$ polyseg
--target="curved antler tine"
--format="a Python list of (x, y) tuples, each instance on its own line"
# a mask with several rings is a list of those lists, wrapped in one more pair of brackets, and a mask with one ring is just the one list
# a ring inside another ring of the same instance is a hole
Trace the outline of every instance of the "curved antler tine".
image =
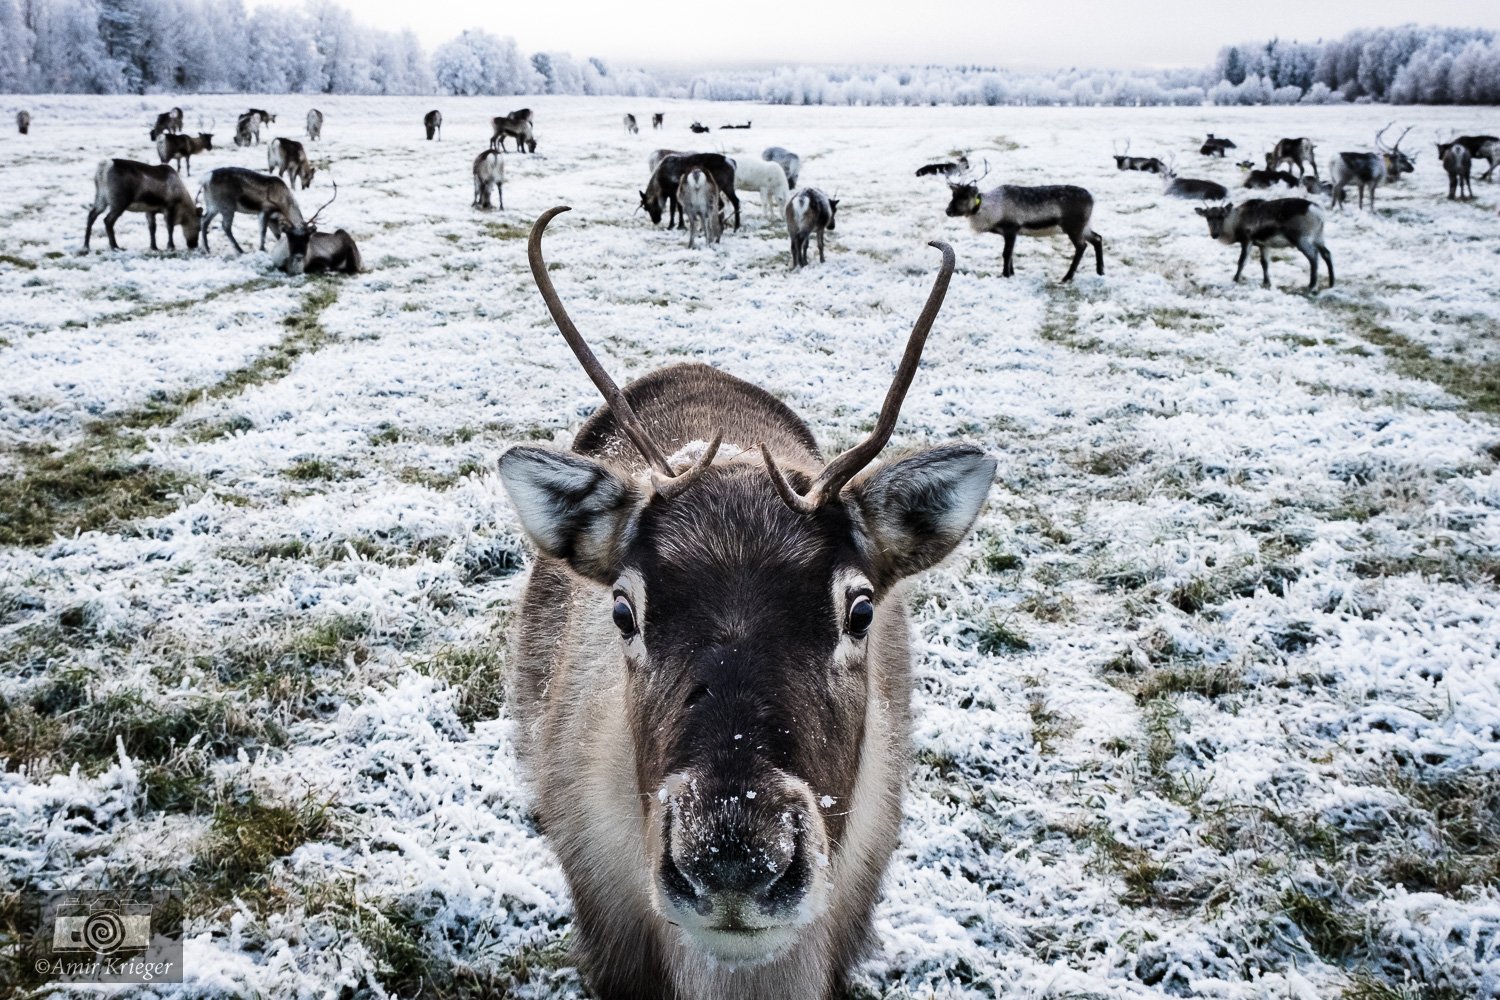
[(1376, 140), (1377, 149), (1381, 151), (1387, 151), (1389, 147), (1386, 146), (1383, 140), (1384, 134), (1393, 126), (1394, 122), (1390, 122), (1377, 133)]
[(333, 186), (333, 196), (315, 211), (310, 219), (307, 220), (306, 225), (310, 227), (315, 223), (322, 211), (330, 205), (336, 200), (338, 191), (337, 184), (330, 171), (329, 178)]
[(893, 431), (905, 396), (915, 376), (928, 334), (941, 308), (956, 261), (955, 253), (949, 244), (933, 240), (928, 245), (940, 250), (943, 256), (942, 264), (922, 311), (914, 324), (899, 366), (886, 395), (875, 427), (866, 439), (838, 456), (820, 473), (807, 494), (806, 500), (815, 509), (836, 497), (845, 485), (877, 456), (888, 442)]
[(767, 446), (763, 442), (759, 449), (775, 490), (782, 501), (795, 512), (806, 514), (811, 513), (817, 509), (817, 505), (808, 498), (797, 493), (776, 464)]
[(556, 325), (588, 376), (604, 397), (619, 427), (656, 472), (670, 479), (674, 475), (663, 454), (649, 435), (622, 392), (602, 366), (567, 313), (548, 274), (541, 250), (541, 238), (548, 225), (557, 215), (571, 210), (571, 206), (556, 206), (541, 215), (533, 225), (528, 242), (528, 259), (533, 278)]
[(723, 432), (721, 428), (715, 431), (714, 436), (707, 445), (703, 453), (693, 466), (681, 474), (674, 477), (663, 477), (652, 473), (651, 480), (657, 494), (664, 499), (670, 499), (680, 494), (703, 474), (711, 465), (722, 442)]

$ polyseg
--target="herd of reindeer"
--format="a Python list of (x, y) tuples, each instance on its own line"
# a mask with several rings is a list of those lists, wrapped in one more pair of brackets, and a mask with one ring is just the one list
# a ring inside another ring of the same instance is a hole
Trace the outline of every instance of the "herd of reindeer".
[[(308, 189), (317, 171), (303, 142), (280, 136), (267, 142), (267, 173), (234, 166), (212, 170), (194, 198), (177, 172), (191, 176), (191, 157), (213, 150), (213, 124), (196, 135), (184, 134), (181, 107), (158, 115), (150, 133), (160, 164), (113, 158), (99, 162), (83, 248), (88, 249), (94, 223), (102, 213), (111, 248), (118, 250), (114, 224), (126, 210), (146, 213), (152, 250), (157, 250), (157, 215), (167, 220), (167, 249), (176, 250), (172, 228), (181, 226), (188, 248), (208, 250), (208, 229), (216, 217), (234, 250), (244, 253), (231, 228), (236, 212), (258, 216), (262, 252), (271, 226), (280, 234), (271, 253), (274, 265), (289, 274), (325, 272), (357, 273), (363, 268), (359, 248), (348, 231), (319, 232), (317, 221), (338, 192), (308, 218), (300, 210), (292, 189)], [(819, 261), (824, 261), (825, 234), (835, 230), (838, 201), (814, 186), (798, 188), (801, 157), (781, 146), (771, 146), (755, 161), (713, 152), (654, 151), (649, 158), (650, 175), (639, 202), (654, 223), (688, 230), (688, 247), (720, 242), (727, 222), (741, 228), (739, 191), (757, 193), (769, 217), (785, 219), (793, 270), (807, 265), (809, 245), (816, 236)], [(1268, 248), (1295, 248), (1310, 262), (1309, 292), (1317, 290), (1319, 258), (1326, 264), (1330, 288), (1334, 282), (1333, 260), (1323, 238), (1324, 218), (1320, 204), (1306, 197), (1253, 198), (1233, 204), (1229, 189), (1217, 182), (1178, 176), (1175, 158), (1131, 156), (1128, 142), (1113, 155), (1118, 170), (1152, 173), (1164, 177), (1163, 196), (1204, 202), (1195, 211), (1206, 220), (1211, 238), (1241, 249), (1234, 281), (1240, 282), (1252, 246), (1258, 249), (1265, 287), (1270, 287)], [(975, 177), (966, 155), (955, 160), (925, 164), (916, 175), (945, 177), (952, 194), (945, 214), (968, 219), (972, 230), (1003, 237), (1003, 276), (1012, 277), (1016, 237), (1065, 234), (1075, 249), (1063, 282), (1071, 281), (1088, 247), (1093, 247), (1098, 275), (1104, 275), (1103, 238), (1092, 229), (1093, 196), (1075, 185), (999, 186), (984, 192), (979, 187), (989, 170)], [(1320, 176), (1313, 139), (1283, 138), (1265, 156), (1265, 168), (1243, 159), (1246, 190), (1294, 189), (1343, 209), (1348, 186), (1357, 187), (1359, 207), (1374, 209), (1376, 189), (1416, 170), (1416, 156), (1400, 149), (1410, 127), (1391, 145), (1385, 140), (1390, 124), (1375, 135), (1376, 152), (1341, 152), (1328, 162), (1328, 180)], [(516, 153), (535, 153), (534, 116), (529, 108), (493, 118), (491, 143), (473, 160), (474, 209), (503, 209), (506, 142), (513, 139)], [(1489, 163), (1480, 180), (1490, 180), (1500, 159), (1500, 137), (1468, 134), (1437, 142), (1437, 156), (1448, 177), (1449, 199), (1473, 198), (1471, 175), (1475, 159)], [(237, 117), (235, 145), (260, 145), (262, 128), (275, 124), (276, 115), (254, 107)], [(1237, 144), (1210, 132), (1198, 152), (1223, 159)], [(325, 116), (314, 108), (305, 117), (308, 141), (320, 140)], [(426, 139), (442, 141), (441, 111), (423, 116)], [(21, 110), (16, 119), (22, 135), (30, 131), (31, 115)], [(639, 133), (635, 115), (624, 115), (625, 131)], [(652, 129), (665, 128), (665, 113), (654, 113)], [(710, 131), (696, 120), (688, 127), (696, 134)], [(749, 129), (747, 122), (722, 129)]]

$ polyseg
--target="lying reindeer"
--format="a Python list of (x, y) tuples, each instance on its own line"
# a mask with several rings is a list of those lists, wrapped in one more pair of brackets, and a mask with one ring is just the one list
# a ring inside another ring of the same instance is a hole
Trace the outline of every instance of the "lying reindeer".
[(114, 224), (125, 211), (146, 213), (152, 251), (158, 250), (156, 238), (158, 213), (165, 216), (168, 250), (175, 250), (173, 226), (181, 226), (188, 249), (198, 246), (200, 215), (192, 197), (176, 171), (167, 165), (151, 165), (126, 159), (105, 159), (98, 164), (95, 175), (95, 200), (89, 212), (83, 249), (89, 249), (93, 225), (101, 213), (105, 213), (104, 222), (110, 248), (119, 251)]
[(1291, 188), (1302, 187), (1299, 179), (1288, 171), (1269, 169), (1264, 170), (1252, 169), (1246, 176), (1243, 187), (1249, 189), (1269, 189), (1281, 184)]
[(1195, 209), (1196, 213), (1206, 219), (1211, 237), (1228, 245), (1238, 245), (1242, 248), (1233, 281), (1240, 282), (1252, 243), (1258, 248), (1263, 271), (1263, 288), (1270, 288), (1267, 248), (1295, 247), (1309, 260), (1311, 271), (1308, 293), (1317, 291), (1318, 257), (1322, 257), (1327, 266), (1330, 289), (1334, 284), (1334, 268), (1330, 253), (1323, 241), (1324, 218), (1319, 207), (1302, 197), (1271, 200), (1252, 199), (1235, 206), (1226, 205)]
[(268, 173), (284, 177), (288, 185), (299, 180), (304, 191), (309, 187), (316, 173), (316, 169), (309, 160), (303, 143), (282, 137), (271, 140), (267, 147)]
[(970, 164), (965, 155), (960, 155), (953, 161), (944, 161), (930, 162), (917, 169), (915, 173), (915, 177), (940, 176), (952, 180), (970, 172)]
[(298, 226), (303, 225), (303, 217), (288, 185), (280, 178), (239, 167), (221, 167), (211, 172), (198, 194), (205, 207), (200, 221), (204, 253), (209, 252), (208, 228), (215, 217), (222, 216), (222, 229), (237, 253), (245, 253), (232, 233), (232, 222), (236, 211), (258, 215), (260, 224), (260, 251), (266, 251), (265, 241), (268, 224), (272, 221), (286, 221)]
[[(1166, 165), (1158, 157), (1143, 157), (1123, 155), (1116, 151), (1113, 158), (1116, 160), (1117, 170), (1124, 171), (1138, 171), (1161, 174), (1166, 172)], [(1126, 139), (1125, 155), (1127, 154), (1132, 140)]]
[(689, 127), (691, 132), (698, 133), (707, 133), (711, 131), (710, 127), (702, 125), (699, 121), (694, 121)]
[(1013, 254), (1017, 235), (1038, 236), (1064, 233), (1074, 245), (1075, 252), (1063, 282), (1071, 282), (1088, 245), (1095, 248), (1097, 273), (1104, 275), (1102, 237), (1091, 229), (1093, 197), (1086, 189), (1069, 185), (1030, 187), (1003, 185), (983, 194), (974, 183), (950, 184), (951, 199), (945, 213), (951, 217), (967, 217), (972, 231), (998, 233), (1004, 237), (1003, 277), (1014, 275)]
[(333, 197), (316, 211), (313, 217), (300, 225), (284, 219), (281, 223), (282, 239), (273, 252), (272, 265), (290, 275), (330, 272), (357, 274), (362, 271), (362, 259), (356, 242), (346, 230), (340, 229), (331, 234), (316, 232), (316, 222), (322, 211), (337, 198), (337, 184), (333, 181)]

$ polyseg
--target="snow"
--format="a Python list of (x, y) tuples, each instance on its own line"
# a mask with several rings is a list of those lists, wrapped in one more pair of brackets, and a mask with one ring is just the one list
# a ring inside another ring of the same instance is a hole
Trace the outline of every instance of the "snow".
[[(482, 966), (562, 936), (570, 908), (561, 869), (528, 817), (508, 719), (462, 722), (454, 689), (423, 672), (443, 650), (478, 646), (514, 615), (523, 542), (494, 464), (512, 442), (566, 442), (600, 401), (546, 316), (524, 262), (524, 229), (548, 206), (573, 205), (548, 234), (547, 255), (571, 314), (619, 382), (676, 360), (702, 360), (769, 388), (808, 420), (828, 452), (848, 446), (868, 427), (938, 263), (928, 239), (951, 241), (960, 262), (892, 448), (964, 438), (981, 442), (1001, 466), (975, 534), (954, 558), (913, 585), (915, 763), (902, 835), (875, 922), (882, 949), (858, 974), (870, 989), (922, 996), (1331, 997), (1350, 971), (1317, 956), (1276, 905), (1281, 893), (1331, 876), (1283, 831), (1318, 824), (1356, 841), (1403, 823), (1427, 837), (1394, 773), (1416, 780), (1474, 778), (1500, 768), (1500, 476), (1497, 425), (1443, 385), (1406, 374), (1369, 336), (1375, 326), (1460, 365), (1500, 361), (1500, 257), (1496, 185), (1476, 183), (1477, 203), (1451, 204), (1428, 145), (1403, 185), (1381, 190), (1379, 213), (1326, 213), (1339, 285), (1308, 299), (1300, 255), (1273, 254), (1271, 290), (1229, 284), (1235, 256), (1152, 176), (1114, 171), (1109, 139), (1129, 135), (1137, 155), (1176, 153), (1181, 173), (1237, 185), (1236, 167), (1195, 154), (1205, 132), (1231, 135), (1249, 155), (1285, 134), (1316, 136), (1320, 159), (1368, 144), (1392, 115), (1424, 132), (1500, 130), (1494, 109), (804, 108), (587, 98), (318, 98), (326, 138), (309, 151), (332, 165), (299, 200), (313, 208), (340, 188), (324, 219), (358, 239), (368, 272), (342, 281), (321, 320), (331, 339), (276, 378), (191, 403), (177, 421), (142, 431), (148, 461), (197, 482), (169, 515), (0, 554), (0, 588), (34, 599), (0, 608), (0, 660), (18, 652), (66, 608), (88, 607), (93, 628), (54, 669), (86, 667), (94, 690), (167, 698), (219, 690), (215, 656), (341, 616), (365, 623), (368, 658), (309, 678), (335, 693), (330, 712), (287, 720), (290, 742), (215, 761), (213, 780), (291, 803), (330, 802), (336, 831), (274, 863), (271, 877), (290, 894), (352, 883), (350, 908), (411, 908), (441, 961)], [(139, 214), (118, 224), (125, 252), (76, 255), (99, 156), (148, 156), (153, 99), (46, 97), (30, 100), (32, 135), (0, 138), (0, 168), (17, 209), (0, 219), (0, 250), (37, 266), (0, 265), (0, 475), (24, 466), (23, 450), (77, 445), (90, 423), (223, 378), (277, 343), (316, 279), (284, 279), (261, 253), (150, 255)], [(65, 886), (130, 872), (186, 870), (206, 831), (200, 817), (151, 814), (136, 762), (122, 758), (101, 774), (0, 772), (0, 874), (5, 886)], [(826, 262), (792, 274), (782, 228), (753, 211), (710, 250), (635, 213), (651, 149), (705, 147), (756, 158), (767, 144), (797, 151), (807, 183), (842, 199)], [(194, 995), (328, 996), (378, 980), (371, 951), (351, 939), (333, 948), (334, 916), (294, 901), (269, 911), (246, 903), (190, 920), (186, 958)], [(1500, 989), (1500, 890), (1484, 885), (1450, 896), (1383, 885), (1355, 903), (1384, 970), (1480, 997)], [(1065, 240), (1021, 240), (1013, 280), (1000, 278), (1000, 242), (942, 214), (948, 191), (912, 171), (955, 150), (990, 165), (984, 184), (1070, 182), (1092, 190), (1108, 270), (1063, 287)], [(509, 157), (503, 214), (471, 211), (470, 162), (489, 137), (488, 117), (525, 102), (536, 111), (538, 155)], [(1142, 705), (1117, 663), (1220, 669), (1238, 681), (1224, 696), (1179, 693)], [(295, 137), (310, 98), (216, 97), (181, 100), (190, 122), (266, 106)], [(1109, 849), (1159, 866), (1155, 897), (1136, 901)], [(188, 187), (217, 165), (262, 166), (261, 147), (205, 153)], [(574, 972), (537, 976), (526, 996), (578, 996)], [(661, 108), (670, 130), (624, 135), (619, 116)], [(46, 679), (39, 667), (0, 678), (4, 699), (24, 697)], [(979, 632), (997, 621), (1025, 636), (1029, 649), (989, 648)], [(337, 465), (339, 479), (291, 480), (286, 470), (310, 457)], [(753, 131), (689, 136), (693, 121), (755, 121)], [(444, 110), (444, 142), (421, 141), (421, 114)], [(1062, 720), (1049, 740), (1036, 736), (1037, 698)], [(246, 556), (292, 538), (307, 546), (299, 556)], [(1020, 558), (1018, 569), (986, 568), (987, 545)], [(1166, 758), (1152, 763), (1147, 730), (1166, 726)], [(1195, 611), (1173, 595), (1205, 594)]]

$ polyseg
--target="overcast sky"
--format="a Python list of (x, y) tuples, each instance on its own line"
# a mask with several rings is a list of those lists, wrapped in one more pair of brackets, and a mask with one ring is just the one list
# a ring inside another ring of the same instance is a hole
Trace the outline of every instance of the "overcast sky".
[[(735, 63), (974, 63), (1021, 67), (1204, 66), (1224, 44), (1277, 37), (1307, 41), (1338, 36), (1355, 27), (1419, 23), (1500, 28), (1500, 3), (1488, 0), (1280, 0), (936, 0), (730, 1), (705, 5), (679, 0), (575, 0), (481, 3), (470, 0), (344, 0), (361, 22), (385, 29), (412, 28), (430, 49), (471, 26), (514, 37), (523, 52), (562, 50), (619, 64), (667, 64), (705, 67)], [(247, 0), (248, 6), (285, 5), (281, 0)]]

